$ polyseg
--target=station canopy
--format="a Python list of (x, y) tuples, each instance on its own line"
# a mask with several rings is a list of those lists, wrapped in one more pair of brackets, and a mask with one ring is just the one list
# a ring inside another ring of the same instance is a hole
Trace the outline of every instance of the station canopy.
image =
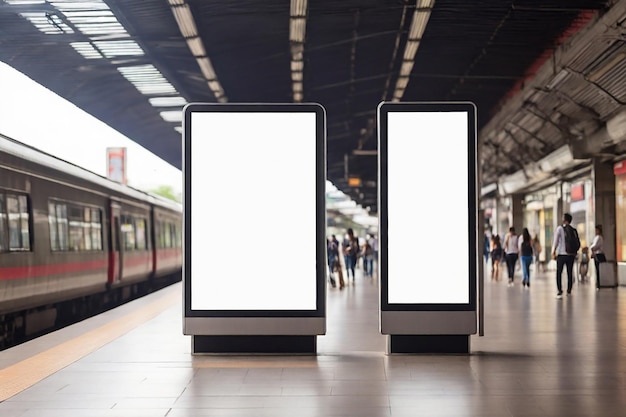
[[(577, 143), (601, 131), (607, 122), (618, 117), (626, 99), (626, 48), (623, 36), (626, 23), (626, 1), (570, 0), (415, 0), (262, 0), (219, 1), (213, 0), (49, 0), (0, 0), (0, 59), (70, 101), (175, 166), (181, 168), (181, 108), (191, 102), (271, 103), (316, 102), (326, 107), (328, 124), (327, 171), (329, 180), (363, 207), (376, 214), (377, 172), (376, 108), (381, 101), (472, 101), (477, 105), (480, 149), (480, 172), (484, 186), (523, 173), (527, 184), (555, 176), (560, 169), (572, 169), (591, 155)], [(437, 175), (454, 175), (454, 168), (446, 165), (446, 144), (442, 142), (439, 154), (431, 155), (442, 167), (430, 180), (436, 180)], [(623, 152), (620, 139), (602, 140), (602, 155), (616, 156)], [(552, 155), (565, 155), (566, 164), (541, 164)]]

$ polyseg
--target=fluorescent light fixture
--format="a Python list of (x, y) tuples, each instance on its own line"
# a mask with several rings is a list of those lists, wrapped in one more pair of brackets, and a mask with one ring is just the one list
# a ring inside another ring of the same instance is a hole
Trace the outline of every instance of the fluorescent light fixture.
[(405, 46), (404, 60), (406, 61), (413, 60), (416, 54), (420, 41), (416, 40), (408, 40), (406, 45)]
[(409, 77), (407, 76), (400, 76), (397, 81), (397, 89), (401, 89), (404, 90), (408, 84), (409, 80)]
[(155, 107), (181, 107), (188, 103), (183, 97), (177, 96), (179, 97), (157, 97), (149, 98), (150, 104)]
[(409, 77), (414, 65), (414, 58), (417, 52), (421, 38), (424, 32), (430, 16), (432, 7), (434, 6), (434, 0), (418, 0), (413, 14), (408, 36), (403, 56), (403, 61), (400, 71), (400, 75), (397, 80), (392, 102), (396, 102), (401, 100), (404, 94), (409, 81)]
[(207, 55), (201, 38), (199, 37), (195, 37), (191, 38), (188, 38), (187, 41), (188, 46), (195, 58), (196, 57), (204, 57)]
[(182, 114), (183, 114), (181, 110), (177, 110), (179, 111), (164, 111), (159, 113), (163, 120), (167, 122), (181, 122), (182, 120)]
[(197, 58), (197, 61), (202, 73), (207, 80), (213, 80), (217, 79), (215, 71), (210, 61), (207, 57), (203, 57), (201, 58)]
[(303, 61), (299, 61), (293, 60), (291, 62), (291, 71), (303, 71), (304, 65)]
[(303, 89), (303, 85), (302, 82), (294, 82), (293, 85), (293, 91), (297, 93), (298, 92), (302, 93)]
[(6, 4), (13, 5), (30, 5), (43, 4), (47, 2), (44, 0), (4, 0)]
[(302, 82), (303, 80), (303, 72), (299, 71), (296, 71), (292, 72), (292, 81), (297, 81)]
[(294, 18), (290, 19), (290, 41), (294, 42), (298, 42), (302, 43), (305, 39), (306, 25), (306, 18), (302, 17), (297, 17), (299, 18)]
[(177, 22), (180, 30), (182, 34), (185, 38), (189, 38), (196, 37), (198, 33), (196, 25), (189, 7), (187, 4), (180, 5), (171, 7), (172, 11)]
[(87, 59), (100, 59), (104, 58), (102, 54), (88, 42), (74, 42), (69, 44), (80, 54)]
[(37, 29), (46, 34), (70, 34), (74, 32), (67, 24), (63, 22), (58, 15), (41, 12), (25, 12), (19, 14), (19, 15), (32, 23)]
[(70, 10), (109, 10), (109, 7), (101, 0), (90, 0), (86, 1), (72, 0), (54, 0), (48, 2), (56, 8), (63, 11)]
[(291, 0), (290, 8), (291, 12), (291, 16), (299, 16), (297, 17), (305, 16), (307, 10), (308, 0)]
[(120, 67), (116, 69), (143, 94), (149, 95), (162, 94), (178, 94), (175, 89), (152, 64), (147, 64), (147, 65)]
[(550, 90), (556, 87), (562, 83), (569, 74), (570, 73), (566, 69), (562, 69), (559, 73), (557, 73), (554, 77), (546, 86), (546, 88)]
[(302, 102), (303, 98), (303, 93), (299, 92), (294, 92), (293, 94), (293, 98), (294, 102), (298, 103)]
[(94, 41), (94, 45), (103, 53), (106, 58), (110, 58), (124, 56), (143, 56), (144, 52), (142, 48), (133, 40), (119, 40), (117, 41)]
[(402, 64), (400, 71), (400, 76), (403, 77), (408, 77), (410, 74), (414, 65), (414, 60), (409, 60), (411, 61), (404, 61)]
[(211, 90), (212, 91), (217, 94), (218, 93), (222, 93), (223, 95), (223, 90), (219, 82), (214, 80), (208, 81), (208, 85)]

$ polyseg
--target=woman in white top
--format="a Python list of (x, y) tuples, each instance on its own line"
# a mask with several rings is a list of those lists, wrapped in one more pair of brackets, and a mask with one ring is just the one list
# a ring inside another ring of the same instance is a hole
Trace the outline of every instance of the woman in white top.
[(518, 237), (515, 233), (515, 228), (510, 226), (509, 233), (505, 237), (504, 247), (505, 255), (505, 260), (506, 262), (509, 281), (509, 286), (513, 286), (515, 269), (516, 263), (519, 256)]
[(603, 249), (603, 234), (601, 225), (596, 225), (595, 230), (595, 235), (591, 245), (589, 248), (591, 251), (591, 256), (594, 260), (594, 262), (596, 269), (596, 288), (599, 288), (600, 284), (599, 271), (599, 264), (602, 262), (606, 262), (606, 258)]

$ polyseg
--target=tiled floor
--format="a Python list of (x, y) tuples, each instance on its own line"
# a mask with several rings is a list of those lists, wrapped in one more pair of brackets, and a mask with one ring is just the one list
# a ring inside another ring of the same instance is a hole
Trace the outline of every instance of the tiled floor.
[[(0, 415), (4, 417), (124, 417), (128, 416), (209, 417), (310, 417), (357, 416), (361, 417), (468, 416), (496, 417), (505, 416), (596, 416), (609, 417), (626, 416), (626, 289), (603, 289), (597, 292), (591, 284), (576, 284), (572, 296), (555, 300), (554, 271), (534, 276), (531, 290), (523, 290), (518, 281), (514, 287), (508, 287), (505, 282), (486, 282), (486, 333), (484, 337), (472, 336), (471, 355), (384, 355), (385, 337), (378, 334), (378, 283), (357, 275), (356, 283), (343, 290), (328, 289), (328, 334), (318, 338), (318, 356), (190, 356), (190, 337), (182, 335), (181, 304), (177, 302), (159, 315), (19, 394), (0, 404)], [(128, 315), (141, 308), (147, 299), (125, 309)], [(178, 284), (165, 290), (180, 293), (182, 287)]]

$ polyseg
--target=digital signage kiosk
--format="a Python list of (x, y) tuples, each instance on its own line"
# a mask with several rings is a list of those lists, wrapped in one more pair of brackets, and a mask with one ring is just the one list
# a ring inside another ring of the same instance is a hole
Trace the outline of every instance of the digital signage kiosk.
[(379, 261), (381, 278), (380, 297), (381, 308), (380, 319), (380, 332), (388, 336), (388, 353), (448, 352), (453, 353), (469, 352), (469, 335), (476, 333), (477, 326), (476, 301), (477, 238), (476, 109), (472, 103), (462, 102), (416, 103), (384, 103), (378, 106), (379, 148), (379, 222), (380, 240)]
[(184, 314), (183, 333), (192, 336), (192, 353), (316, 353), (316, 336), (325, 333), (326, 324), (325, 311), (325, 171), (326, 123), (324, 108), (316, 104), (215, 104), (191, 103), (184, 107)]

